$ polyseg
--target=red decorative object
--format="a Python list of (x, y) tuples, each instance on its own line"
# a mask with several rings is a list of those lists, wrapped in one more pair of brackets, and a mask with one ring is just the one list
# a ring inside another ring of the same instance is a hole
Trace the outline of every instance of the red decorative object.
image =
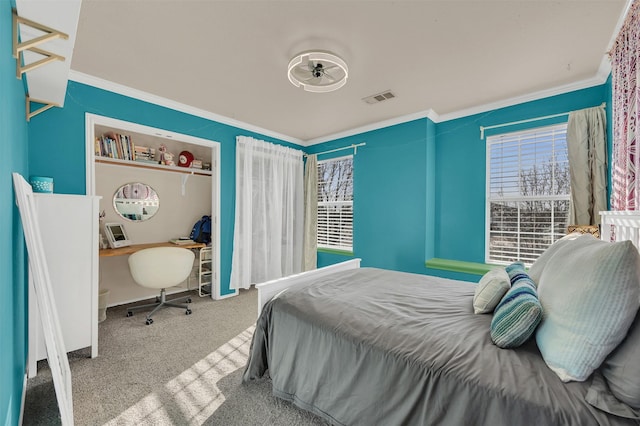
[(178, 165), (182, 167), (190, 167), (194, 159), (194, 157), (192, 153), (188, 151), (181, 151), (179, 155), (179, 160)]

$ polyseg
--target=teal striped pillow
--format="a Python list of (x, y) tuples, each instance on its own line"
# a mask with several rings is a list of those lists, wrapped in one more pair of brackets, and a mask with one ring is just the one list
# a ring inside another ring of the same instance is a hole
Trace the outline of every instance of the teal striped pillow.
[(511, 287), (495, 309), (490, 328), (491, 340), (500, 348), (513, 348), (522, 345), (533, 335), (542, 318), (542, 307), (538, 299), (535, 285), (526, 272), (523, 264), (518, 262), (505, 267), (511, 282)]

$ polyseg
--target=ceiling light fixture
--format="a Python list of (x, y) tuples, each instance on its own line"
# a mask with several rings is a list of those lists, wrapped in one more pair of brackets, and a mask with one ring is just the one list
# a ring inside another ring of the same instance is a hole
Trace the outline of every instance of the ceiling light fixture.
[(306, 91), (319, 93), (335, 91), (345, 85), (348, 77), (348, 68), (345, 62), (341, 58), (334, 54), (326, 51), (306, 51), (297, 55), (289, 62), (288, 69), (288, 77), (291, 83), (297, 87), (301, 87)]

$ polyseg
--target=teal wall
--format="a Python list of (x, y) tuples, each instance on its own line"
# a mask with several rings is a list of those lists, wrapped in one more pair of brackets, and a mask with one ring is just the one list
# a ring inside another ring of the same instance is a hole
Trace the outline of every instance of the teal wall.
[(26, 261), (24, 240), (13, 188), (12, 173), (17, 172), (28, 178), (27, 151), (28, 137), (25, 113), (25, 94), (23, 82), (15, 78), (15, 60), (12, 56), (12, 20), (11, 9), (13, 5), (9, 0), (0, 0), (0, 146), (4, 156), (0, 164), (0, 237), (0, 326), (0, 424), (9, 425), (18, 424), (26, 362), (27, 336), (27, 288)]
[[(354, 158), (354, 256), (362, 259), (362, 266), (372, 266), (410, 272), (424, 272), (427, 203), (427, 199), (432, 199), (434, 194), (427, 194), (429, 172), (425, 166), (428, 161), (435, 161), (434, 157), (428, 159), (428, 154), (433, 155), (433, 147), (428, 135), (434, 131), (432, 122), (425, 118), (309, 147), (307, 151), (311, 154), (339, 147), (365, 142), (367, 146), (359, 147)], [(354, 257), (318, 252), (318, 266), (324, 266)], [(349, 151), (342, 151), (319, 156), (319, 160), (345, 155)]]
[(29, 162), (31, 173), (35, 175), (54, 177), (54, 191), (58, 193), (84, 194), (86, 190), (85, 142), (85, 112), (114, 118), (219, 142), (221, 147), (221, 195), (220, 217), (221, 243), (221, 278), (220, 283), (222, 295), (232, 293), (229, 287), (233, 241), (233, 235), (235, 204), (235, 156), (236, 136), (244, 135), (301, 149), (298, 146), (259, 134), (159, 106), (79, 83), (70, 81), (67, 90), (64, 108), (55, 108), (34, 118), (29, 127)]
[[(479, 262), (484, 262), (485, 190), (485, 143), (480, 138), (479, 127), (575, 110), (606, 102), (610, 120), (611, 84), (609, 79), (604, 85), (436, 124), (425, 118), (309, 147), (305, 151), (312, 153), (361, 142), (366, 142), (354, 158), (354, 256), (318, 253), (318, 265), (323, 266), (354, 257), (363, 258), (363, 265), (477, 281), (477, 276), (425, 269), (424, 261), (433, 257)], [(246, 135), (290, 146), (296, 146), (265, 136), (74, 82), (69, 82), (64, 108), (55, 108), (33, 118), (28, 127), (24, 115), (24, 86), (15, 76), (15, 63), (11, 53), (11, 1), (0, 0), (0, 143), (6, 160), (0, 163), (0, 235), (7, 237), (0, 240), (0, 341), (0, 421), (7, 425), (17, 424), (26, 360), (27, 288), (25, 251), (19, 216), (14, 200), (11, 172), (18, 171), (26, 177), (30, 174), (54, 176), (56, 193), (85, 193), (85, 113), (88, 112), (221, 142), (221, 285), (223, 293), (227, 293), (231, 264), (235, 194), (235, 136)], [(566, 118), (502, 129), (510, 131), (562, 121)]]
[[(486, 157), (485, 140), (480, 139), (480, 126), (488, 126), (557, 114), (598, 105), (604, 102), (608, 103), (606, 85), (598, 86), (470, 116), (437, 124), (436, 135), (436, 227), (435, 235), (436, 257), (441, 258), (483, 263), (485, 252), (485, 215)], [(567, 121), (567, 116), (485, 131), (486, 135), (509, 132), (558, 123)]]
[[(363, 258), (363, 265), (436, 275), (448, 278), (477, 281), (480, 276), (425, 268), (424, 261), (434, 257), (472, 262), (484, 263), (485, 245), (485, 178), (486, 156), (485, 141), (480, 138), (480, 127), (557, 114), (607, 103), (607, 113), (610, 120), (611, 86), (610, 81), (602, 85), (435, 124), (426, 118), (332, 141), (310, 147), (308, 151), (312, 153), (360, 142), (366, 142), (366, 146), (357, 150), (354, 167), (354, 251), (352, 257), (318, 252), (318, 266), (324, 266), (354, 257)], [(566, 115), (562, 117), (485, 131), (488, 135), (559, 123), (568, 120)]]

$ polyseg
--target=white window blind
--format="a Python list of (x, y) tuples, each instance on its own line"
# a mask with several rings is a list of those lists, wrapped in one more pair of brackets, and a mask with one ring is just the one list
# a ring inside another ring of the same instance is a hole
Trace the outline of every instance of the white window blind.
[(318, 162), (318, 242), (318, 248), (324, 248), (348, 251), (352, 251), (353, 241), (353, 156), (346, 156)]
[(546, 248), (566, 233), (570, 194), (570, 181), (566, 139), (566, 123), (562, 124), (487, 137), (487, 223), (486, 262), (507, 264), (516, 261), (521, 261), (528, 265), (532, 264)]

